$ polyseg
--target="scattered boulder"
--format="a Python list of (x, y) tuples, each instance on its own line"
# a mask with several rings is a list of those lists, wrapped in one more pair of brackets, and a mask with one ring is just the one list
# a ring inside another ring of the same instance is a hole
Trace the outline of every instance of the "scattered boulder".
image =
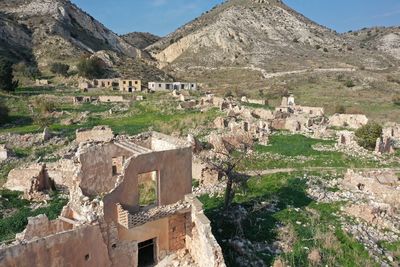
[(314, 266), (319, 266), (321, 263), (322, 258), (321, 257), (320, 251), (317, 249), (313, 249), (313, 251), (312, 249), (308, 255), (308, 259), (310, 263)]
[(9, 156), (9, 153), (7, 147), (4, 145), (0, 145), (0, 162), (7, 160)]
[(51, 139), (52, 136), (48, 128), (46, 127), (45, 127), (42, 135), (42, 139), (43, 141), (47, 141)]

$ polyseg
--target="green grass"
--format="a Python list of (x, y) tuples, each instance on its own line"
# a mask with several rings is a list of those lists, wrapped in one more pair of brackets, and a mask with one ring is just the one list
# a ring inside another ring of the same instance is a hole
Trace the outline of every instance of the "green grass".
[(391, 242), (381, 242), (380, 241), (379, 246), (393, 253), (394, 259), (396, 261), (400, 261), (400, 241), (396, 241), (398, 242), (389, 243)]
[(259, 108), (269, 110), (274, 110), (275, 108), (269, 105), (265, 105), (253, 103), (241, 102), (242, 105), (248, 107), (255, 108)]
[[(196, 128), (211, 123), (218, 115), (218, 109), (212, 109), (202, 113), (197, 110), (185, 111), (180, 111), (176, 110), (177, 103), (164, 94), (148, 94), (146, 100), (140, 102), (136, 101), (131, 104), (127, 111), (120, 112), (107, 117), (99, 115), (120, 104), (91, 104), (73, 105), (68, 103), (58, 104), (57, 111), (68, 111), (74, 116), (82, 112), (89, 111), (90, 113), (87, 121), (71, 125), (65, 125), (61, 124), (61, 120), (66, 118), (67, 114), (55, 121), (48, 127), (52, 131), (59, 132), (68, 137), (73, 138), (77, 129), (82, 128), (91, 128), (98, 125), (107, 125), (111, 127), (116, 134), (128, 134), (133, 135), (151, 129), (169, 134), (176, 131), (186, 134), (190, 128)], [(42, 127), (35, 125), (31, 119), (19, 124), (15, 124), (15, 120), (11, 121), (13, 124), (6, 127), (0, 128), (0, 133), (17, 133), (22, 134), (42, 132)], [(8, 96), (9, 101), (8, 106), (11, 106), (15, 116), (25, 116), (29, 119), (30, 114), (26, 107), (29, 101), (18, 98), (17, 104), (13, 103), (13, 97)]]
[(9, 172), (16, 167), (17, 163), (0, 163), (0, 186), (1, 186), (7, 181), (7, 177)]
[[(243, 233), (237, 230), (237, 225), (222, 212), (223, 201), (222, 197), (215, 197), (203, 196), (199, 198), (203, 202), (206, 214), (211, 219), (213, 232), (221, 246), (228, 266), (237, 266), (235, 259), (240, 255), (225, 241), (236, 236), (241, 236), (254, 244), (258, 242), (271, 244), (279, 239), (280, 234), (277, 225), (283, 225), (292, 231), (283, 237), (284, 240), (292, 240), (291, 244), (292, 249), (280, 256), (291, 266), (312, 266), (307, 258), (310, 250), (317, 249), (323, 257), (320, 266), (376, 266), (361, 244), (341, 230), (338, 218), (335, 214), (339, 213), (342, 203), (324, 204), (319, 204), (307, 197), (305, 180), (301, 179), (302, 173), (294, 174), (276, 174), (248, 180), (246, 186), (237, 192), (231, 210), (237, 210), (239, 205), (245, 208), (248, 214), (241, 224)], [(255, 254), (258, 258), (263, 260), (266, 265), (271, 266), (277, 256), (264, 252)], [(278, 208), (276, 212), (260, 207), (260, 203), (271, 203), (275, 201)]]
[[(13, 192), (6, 190), (0, 190), (1, 199), (0, 202), (2, 212), (0, 215), (0, 242), (11, 240), (15, 239), (15, 234), (22, 232), (25, 228), (28, 222), (28, 217), (33, 217), (42, 214), (46, 214), (51, 221), (57, 218), (61, 212), (63, 207), (67, 204), (67, 200), (61, 198), (57, 195), (54, 195), (48, 206), (46, 207), (39, 208), (35, 210), (31, 209), (29, 205), (32, 204), (28, 201), (20, 199), (21, 193), (17, 192)], [(8, 214), (4, 214), (5, 209), (11, 212)]]
[(268, 146), (256, 145), (255, 150), (258, 155), (247, 158), (244, 162), (242, 168), (256, 170), (261, 170), (279, 168), (305, 168), (310, 167), (345, 168), (366, 168), (383, 167), (382, 164), (377, 161), (373, 161), (347, 155), (341, 152), (333, 151), (317, 151), (312, 148), (313, 145), (320, 144), (333, 147), (335, 142), (328, 140), (321, 140), (309, 138), (301, 135), (287, 135), (280, 134), (276, 135), (272, 135)]

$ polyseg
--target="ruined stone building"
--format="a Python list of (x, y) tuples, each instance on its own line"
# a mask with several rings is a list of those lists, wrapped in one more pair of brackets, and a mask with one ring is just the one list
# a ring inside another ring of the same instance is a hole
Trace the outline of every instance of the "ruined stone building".
[[(36, 181), (38, 191), (51, 180), (59, 186), (63, 184), (68, 188), (70, 200), (57, 220), (50, 221), (43, 215), (30, 219), (26, 230), (17, 236), (17, 241), (11, 245), (0, 250), (0, 266), (152, 266), (167, 256), (181, 250), (187, 250), (197, 266), (225, 267), (222, 251), (211, 232), (210, 222), (203, 213), (201, 203), (191, 195), (192, 185), (192, 147), (188, 142), (157, 133), (148, 133), (133, 137), (122, 136), (114, 138), (107, 133), (101, 138), (96, 138), (101, 134), (100, 129), (95, 129), (99, 135), (85, 131), (79, 132), (80, 143), (73, 158), (57, 163), (69, 165), (68, 170), (58, 169), (65, 174), (55, 173), (54, 169), (47, 170), (46, 166), (34, 169), (29, 177)], [(29, 187), (29, 183), (17, 182), (20, 176), (16, 176), (8, 184)], [(53, 175), (65, 177), (56, 181), (52, 179)]]
[(149, 82), (148, 85), (148, 89), (153, 91), (170, 90), (197, 90), (197, 84), (195, 83), (174, 82), (173, 82)]
[(114, 79), (97, 79), (90, 81), (88, 81), (80, 82), (78, 87), (82, 90), (86, 91), (91, 88), (98, 89), (107, 89), (118, 90), (122, 92), (128, 92), (132, 93), (133, 92), (142, 91), (142, 84), (141, 80), (129, 79), (120, 79), (116, 78)]
[(119, 80), (119, 90), (123, 92), (131, 92), (142, 91), (142, 85), (140, 80), (127, 80), (121, 79), (123, 80)]

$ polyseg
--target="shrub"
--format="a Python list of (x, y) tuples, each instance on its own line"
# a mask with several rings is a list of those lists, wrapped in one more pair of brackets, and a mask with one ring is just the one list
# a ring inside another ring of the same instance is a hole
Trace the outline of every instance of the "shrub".
[(66, 64), (60, 63), (53, 63), (50, 68), (50, 69), (52, 73), (61, 75), (65, 77), (68, 75), (68, 72), (70, 68), (70, 66)]
[(56, 106), (54, 102), (50, 100), (43, 98), (35, 98), (33, 102), (34, 110), (35, 108), (36, 113), (47, 114), (52, 112), (55, 110), (55, 106)]
[(229, 90), (225, 93), (224, 97), (233, 97), (233, 94), (231, 90)]
[(315, 47), (318, 51), (321, 47), (321, 46), (317, 44)]
[(43, 128), (50, 126), (53, 122), (54, 120), (50, 113), (54, 111), (55, 111), (55, 106), (56, 106), (54, 102), (45, 98), (35, 98), (32, 104), (33, 104), (34, 109), (34, 113), (32, 118), (35, 124), (38, 125)]
[(96, 57), (91, 57), (93, 58), (82, 58), (78, 64), (77, 66), (78, 70), (78, 74), (83, 77), (90, 79), (94, 79), (101, 78), (105, 75), (106, 70), (105, 63), (100, 59)]
[(346, 112), (346, 108), (342, 105), (337, 105), (335, 108), (335, 113), (341, 114), (345, 114)]
[(372, 122), (367, 124), (360, 128), (355, 132), (355, 134), (357, 138), (357, 143), (362, 147), (369, 150), (374, 150), (376, 145), (376, 141), (382, 134), (382, 126), (376, 123)]
[(281, 97), (289, 97), (290, 95), (289, 90), (286, 88), (285, 88), (281, 90)]
[(324, 52), (328, 52), (328, 49), (326, 48), (323, 49)]
[(14, 81), (13, 71), (12, 64), (10, 61), (4, 58), (0, 58), (0, 90), (4, 90), (9, 92), (14, 91), (18, 86), (18, 81)]
[(7, 122), (9, 113), (9, 109), (8, 108), (4, 103), (0, 101), (0, 125), (1, 125)]
[(298, 38), (294, 38), (293, 41), (295, 43), (299, 43), (299, 39)]
[(396, 105), (400, 105), (400, 95), (396, 95), (398, 96), (394, 96), (392, 99), (392, 102)]
[(36, 65), (28, 65), (27, 63), (23, 62), (19, 63), (14, 65), (14, 71), (18, 72), (32, 80), (34, 80), (40, 77), (41, 76), (41, 72), (40, 71)]
[(345, 82), (345, 86), (349, 88), (351, 88), (355, 86), (354, 82), (352, 80), (348, 80)]
[(239, 89), (236, 89), (235, 91), (235, 95), (240, 98), (246, 96), (247, 96), (246, 93)]

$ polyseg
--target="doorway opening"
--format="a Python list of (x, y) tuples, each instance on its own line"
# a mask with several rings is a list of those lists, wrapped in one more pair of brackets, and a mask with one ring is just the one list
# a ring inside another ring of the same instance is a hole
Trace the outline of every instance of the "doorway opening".
[(151, 239), (146, 241), (145, 241), (138, 244), (138, 267), (150, 267), (155, 265), (156, 261), (156, 248), (155, 243), (156, 243), (155, 239)]

